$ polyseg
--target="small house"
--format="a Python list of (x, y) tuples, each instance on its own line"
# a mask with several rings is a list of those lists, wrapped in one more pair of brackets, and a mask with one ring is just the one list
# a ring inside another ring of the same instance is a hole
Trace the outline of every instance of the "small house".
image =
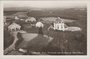
[(36, 25), (36, 27), (42, 27), (43, 29), (44, 25), (42, 22), (37, 22)]
[(25, 21), (26, 22), (36, 22), (36, 18), (32, 17), (28, 17)]

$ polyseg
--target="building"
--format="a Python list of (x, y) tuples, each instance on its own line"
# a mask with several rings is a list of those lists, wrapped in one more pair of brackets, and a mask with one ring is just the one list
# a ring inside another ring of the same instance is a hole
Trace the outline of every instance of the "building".
[(16, 31), (21, 29), (21, 26), (19, 24), (13, 23), (12, 24), (8, 26), (8, 30), (11, 31)]
[(36, 22), (36, 18), (32, 17), (28, 17), (25, 21), (26, 22)]
[(60, 30), (65, 31), (65, 29), (67, 26), (64, 22), (59, 16), (56, 21), (54, 23), (54, 30)]

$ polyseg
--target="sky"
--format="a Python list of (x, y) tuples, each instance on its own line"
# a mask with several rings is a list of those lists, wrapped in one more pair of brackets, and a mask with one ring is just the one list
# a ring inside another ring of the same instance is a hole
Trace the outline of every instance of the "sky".
[(31, 7), (44, 8), (62, 8), (75, 7), (82, 7), (86, 5), (83, 1), (83, 3), (79, 2), (69, 2), (55, 1), (5, 1), (4, 3), (4, 7)]

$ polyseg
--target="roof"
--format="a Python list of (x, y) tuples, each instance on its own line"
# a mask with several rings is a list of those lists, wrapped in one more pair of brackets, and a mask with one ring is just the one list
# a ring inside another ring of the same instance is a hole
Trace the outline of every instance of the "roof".
[(36, 18), (32, 17), (28, 17), (26, 20), (32, 21), (36, 21)]
[(21, 27), (19, 24), (13, 23), (7, 28), (12, 28)]

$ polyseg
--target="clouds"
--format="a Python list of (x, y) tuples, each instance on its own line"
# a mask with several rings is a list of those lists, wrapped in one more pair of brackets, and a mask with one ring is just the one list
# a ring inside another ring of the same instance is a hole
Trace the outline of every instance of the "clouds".
[(70, 2), (66, 1), (68, 2), (62, 1), (6, 1), (8, 2), (4, 2), (4, 7), (31, 7), (44, 8), (62, 8), (75, 7), (81, 7), (85, 6), (85, 3), (77, 2)]

